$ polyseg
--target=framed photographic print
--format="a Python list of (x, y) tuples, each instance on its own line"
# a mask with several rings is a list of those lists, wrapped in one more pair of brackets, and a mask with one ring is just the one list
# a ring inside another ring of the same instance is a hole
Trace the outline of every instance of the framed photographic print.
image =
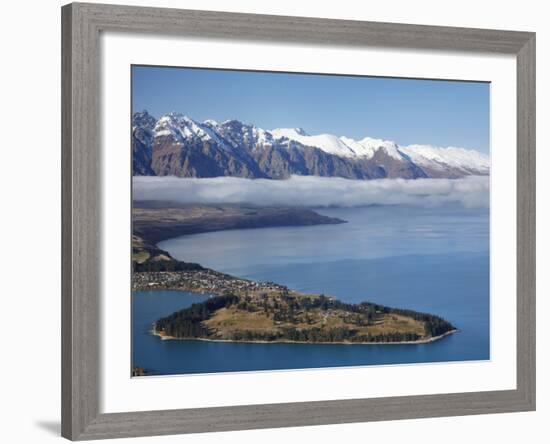
[(63, 37), (63, 391), (62, 434), (69, 439), (90, 439), (534, 410), (535, 404), (535, 38), (534, 33), (72, 3), (62, 9)]

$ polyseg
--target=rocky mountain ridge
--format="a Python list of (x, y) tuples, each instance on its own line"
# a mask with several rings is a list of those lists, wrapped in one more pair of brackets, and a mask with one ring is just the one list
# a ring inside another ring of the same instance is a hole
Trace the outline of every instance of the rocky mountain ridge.
[(281, 128), (269, 131), (237, 120), (229, 120), (219, 123), (213, 120), (201, 122), (179, 113), (168, 113), (157, 119), (145, 111), (133, 113), (132, 121), (133, 175), (192, 177), (209, 177), (228, 176), (250, 178), (285, 179), (293, 175), (310, 175), (364, 180), (384, 178), (456, 178), (472, 175), (488, 175), (490, 170), (489, 157), (474, 150), (453, 147), (442, 148), (425, 145), (399, 146), (394, 142), (366, 137), (360, 140), (326, 134), (310, 135), (300, 128)]

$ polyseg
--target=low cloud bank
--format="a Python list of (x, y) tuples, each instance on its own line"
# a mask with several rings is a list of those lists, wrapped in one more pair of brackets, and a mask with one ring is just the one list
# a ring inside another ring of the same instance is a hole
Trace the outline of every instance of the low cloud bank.
[(175, 201), (182, 203), (203, 203), (207, 204), (242, 203), (261, 205), (322, 207), (327, 206), (347, 207), (377, 204), (382, 205), (405, 205), (436, 206), (448, 204), (459, 204), (469, 208), (483, 208), (489, 206), (489, 176), (472, 176), (459, 179), (418, 179), (414, 180), (396, 179), (385, 179), (361, 181), (330, 177), (304, 176), (293, 176), (288, 180), (247, 179), (231, 177), (204, 178), (200, 179), (191, 178), (135, 176), (133, 180), (134, 200), (152, 200)]

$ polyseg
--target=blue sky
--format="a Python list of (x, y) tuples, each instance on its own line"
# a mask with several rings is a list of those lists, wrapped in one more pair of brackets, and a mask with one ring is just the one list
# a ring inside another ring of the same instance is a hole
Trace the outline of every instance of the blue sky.
[(442, 146), (460, 146), (488, 153), (490, 132), (490, 87), (489, 83), (405, 79), (254, 72), (201, 69), (133, 66), (132, 71), (132, 89), (133, 111), (148, 110), (155, 118), (172, 111), (181, 112), (197, 120), (214, 119), (219, 121), (237, 119), (267, 129), (282, 127), (300, 127), (310, 134), (328, 133), (360, 139), (366, 136), (391, 140), (403, 145), (415, 143)]

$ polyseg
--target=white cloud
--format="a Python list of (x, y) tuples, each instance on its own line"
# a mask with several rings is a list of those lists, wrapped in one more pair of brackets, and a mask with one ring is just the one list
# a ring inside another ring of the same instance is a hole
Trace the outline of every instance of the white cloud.
[(152, 200), (175, 201), (182, 203), (205, 203), (209, 204), (240, 203), (263, 205), (320, 207), (325, 206), (338, 206), (345, 207), (378, 204), (383, 205), (392, 205), (401, 204), (427, 206), (435, 206), (452, 203), (460, 204), (466, 207), (489, 207), (489, 176), (472, 176), (459, 179), (385, 179), (364, 181), (330, 177), (304, 176), (293, 176), (288, 180), (248, 179), (229, 177), (205, 178), (150, 177), (136, 176), (133, 180), (134, 200)]

